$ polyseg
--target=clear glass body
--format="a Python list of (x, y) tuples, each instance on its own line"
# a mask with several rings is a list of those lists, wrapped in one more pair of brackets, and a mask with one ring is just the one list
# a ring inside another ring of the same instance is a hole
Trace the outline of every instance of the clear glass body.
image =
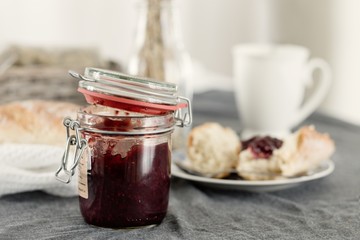
[[(171, 142), (171, 130), (161, 133), (153, 133), (158, 130), (171, 128), (174, 123), (173, 114), (168, 114), (157, 116), (146, 115), (103, 107), (89, 106), (78, 113), (78, 119), (82, 128), (82, 136), (88, 141), (88, 151), (83, 156), (79, 165), (79, 194), (80, 210), (85, 221), (90, 224), (103, 227), (116, 228), (131, 228), (159, 224), (166, 215), (168, 205), (170, 182)], [(130, 133), (131, 135), (114, 133), (121, 132)], [(101, 131), (95, 134), (94, 130)]]
[[(192, 79), (192, 68), (191, 59), (183, 44), (180, 18), (178, 6), (175, 0), (143, 0), (139, 2), (139, 14), (135, 40), (135, 46), (128, 65), (128, 74), (137, 75), (152, 78), (156, 80), (170, 82), (174, 83), (178, 85), (178, 91), (179, 95), (184, 96), (192, 100), (193, 94)], [(187, 128), (175, 129), (173, 140), (173, 148), (185, 148), (187, 133)]]

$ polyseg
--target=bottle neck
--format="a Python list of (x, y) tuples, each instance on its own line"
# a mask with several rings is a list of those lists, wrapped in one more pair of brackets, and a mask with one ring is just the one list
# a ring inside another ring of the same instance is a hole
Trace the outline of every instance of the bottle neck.
[(181, 26), (179, 12), (176, 0), (142, 0), (139, 5), (139, 10), (138, 25), (136, 33), (136, 45), (140, 48), (146, 46), (150, 48), (156, 47), (171, 48), (182, 48), (183, 40), (182, 42)]

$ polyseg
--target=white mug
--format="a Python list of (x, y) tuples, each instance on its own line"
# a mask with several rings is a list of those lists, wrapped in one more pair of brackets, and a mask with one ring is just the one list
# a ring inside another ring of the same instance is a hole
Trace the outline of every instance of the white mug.
[[(239, 114), (243, 124), (242, 129), (242, 138), (248, 138), (254, 135), (270, 135), (280, 137), (288, 134), (290, 130), (301, 122), (316, 110), (328, 92), (331, 82), (331, 73), (329, 65), (322, 59), (317, 58), (309, 59), (310, 51), (306, 48), (301, 46), (293, 45), (241, 44), (237, 45), (233, 48), (233, 58), (234, 90)], [(317, 69), (321, 71), (320, 77), (316, 79), (317, 83), (313, 85), (313, 90), (308, 98), (304, 99), (306, 87), (309, 83), (313, 83), (313, 72)]]

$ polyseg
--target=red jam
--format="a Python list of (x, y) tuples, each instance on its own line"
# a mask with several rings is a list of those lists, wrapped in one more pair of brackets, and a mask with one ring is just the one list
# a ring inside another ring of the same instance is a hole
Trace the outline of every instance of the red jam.
[(275, 149), (279, 149), (282, 145), (283, 141), (276, 138), (273, 138), (269, 136), (262, 137), (258, 136), (252, 138), (242, 142), (242, 149), (244, 150), (250, 148), (250, 149), (252, 153), (256, 158), (267, 159), (271, 157)]
[[(83, 183), (86, 194), (79, 197), (81, 212), (85, 221), (90, 224), (103, 227), (116, 228), (128, 228), (152, 225), (161, 223), (166, 214), (168, 205), (170, 184), (171, 138), (171, 130), (167, 130), (160, 133), (153, 131), (172, 126), (174, 119), (172, 114), (154, 117), (126, 112), (93, 106), (77, 115), (82, 125), (90, 131), (83, 130), (82, 134), (88, 144), (88, 156), (81, 160), (79, 165), (86, 166), (80, 169), (79, 185)], [(104, 113), (113, 115), (109, 116), (99, 115), (99, 113)], [(98, 131), (100, 133), (94, 133), (91, 129)]]
[(91, 169), (87, 171), (88, 177), (88, 199), (80, 197), (80, 206), (81, 212), (86, 222), (98, 226), (116, 228), (132, 227), (159, 224), (165, 217), (168, 205), (170, 181), (170, 149), (167, 142), (155, 146), (139, 145), (133, 145), (124, 157), (120, 154), (113, 155), (113, 150), (117, 143), (111, 140), (105, 142), (102, 137), (94, 136), (89, 139), (89, 145), (93, 144), (91, 156)]

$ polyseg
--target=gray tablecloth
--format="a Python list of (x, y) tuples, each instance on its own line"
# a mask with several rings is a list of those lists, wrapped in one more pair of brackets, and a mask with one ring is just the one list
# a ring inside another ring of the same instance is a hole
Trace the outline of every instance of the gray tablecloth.
[[(306, 123), (315, 124), (320, 131), (329, 132), (336, 142), (337, 150), (333, 158), (336, 164), (335, 173), (323, 179), (307, 183), (292, 189), (269, 193), (254, 193), (238, 191), (218, 190), (197, 186), (185, 180), (173, 178), (168, 213), (162, 224), (153, 228), (129, 230), (116, 230), (99, 228), (87, 225), (83, 221), (79, 211), (77, 198), (61, 198), (48, 195), (41, 192), (33, 192), (11, 195), (0, 198), (0, 239), (207, 239), (339, 239), (360, 239), (360, 127), (352, 125), (330, 118), (316, 114), (307, 119)], [(230, 93), (211, 92), (194, 97), (195, 125), (208, 121), (216, 121), (240, 131), (241, 127), (237, 115), (233, 97)]]

